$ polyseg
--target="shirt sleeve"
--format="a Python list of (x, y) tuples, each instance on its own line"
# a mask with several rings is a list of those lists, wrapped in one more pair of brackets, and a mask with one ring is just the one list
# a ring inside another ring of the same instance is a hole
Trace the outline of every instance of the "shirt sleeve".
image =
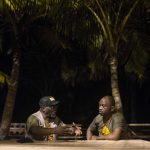
[(34, 116), (33, 115), (29, 116), (29, 118), (27, 120), (26, 124), (26, 128), (27, 132), (29, 132), (31, 127), (34, 126), (39, 126), (39, 122), (37, 118)]
[(89, 126), (89, 129), (90, 127), (93, 132), (96, 128), (96, 117), (95, 117)]

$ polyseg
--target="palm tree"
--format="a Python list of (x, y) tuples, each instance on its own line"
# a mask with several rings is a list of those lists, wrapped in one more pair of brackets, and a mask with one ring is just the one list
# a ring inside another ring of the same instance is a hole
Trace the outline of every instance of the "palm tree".
[(38, 18), (41, 17), (45, 17), (45, 15), (49, 9), (49, 7), (47, 7), (47, 3), (49, 3), (45, 0), (35, 0), (31, 1), (23, 0), (19, 1), (13, 0), (2, 0), (0, 4), (0, 15), (1, 23), (0, 30), (2, 35), (6, 35), (8, 32), (10, 36), (10, 45), (7, 50), (11, 51), (12, 55), (12, 68), (10, 76), (9, 76), (7, 81), (8, 87), (7, 97), (5, 103), (5, 105), (1, 122), (0, 134), (2, 139), (6, 137), (7, 136), (9, 132), (9, 128), (11, 121), (17, 91), (19, 74), (20, 66), (21, 52), (25, 49), (24, 44), (25, 40), (24, 38), (27, 34), (28, 28), (30, 24)]
[[(120, 110), (122, 109), (122, 105), (120, 95), (118, 81), (118, 75), (119, 67), (122, 67), (129, 72), (133, 72), (137, 74), (140, 79), (144, 73), (144, 66), (148, 60), (148, 51), (150, 42), (149, 41), (148, 24), (149, 20), (148, 13), (148, 9), (145, 7), (147, 2), (148, 5), (150, 1), (142, 0), (112, 0), (114, 1), (106, 0), (95, 0), (91, 1), (83, 0), (75, 0), (69, 1), (64, 1), (59, 9), (61, 12), (60, 17), (58, 13), (58, 17), (60, 22), (60, 27), (56, 28), (59, 33), (66, 37), (71, 36), (71, 39), (74, 40), (79, 41), (78, 44), (83, 45), (89, 50), (89, 62), (88, 66), (91, 70), (92, 76), (101, 74), (98, 72), (103, 71), (104, 68), (109, 67), (111, 75), (111, 82), (112, 94), (115, 100), (117, 109)], [(146, 18), (147, 15), (147, 21), (143, 21), (142, 17)], [(145, 28), (143, 31), (143, 25)], [(64, 11), (67, 9), (67, 12)]]

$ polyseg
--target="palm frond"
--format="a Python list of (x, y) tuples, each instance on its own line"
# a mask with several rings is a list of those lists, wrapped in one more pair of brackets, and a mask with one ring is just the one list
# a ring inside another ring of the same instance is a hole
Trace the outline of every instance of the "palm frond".
[(93, 14), (97, 21), (100, 25), (104, 34), (105, 39), (108, 39), (108, 36), (107, 31), (105, 27), (103, 22), (102, 21), (99, 17), (94, 10), (87, 5), (86, 6), (91, 12)]
[(118, 33), (118, 36), (116, 40), (116, 44), (115, 45), (117, 49), (119, 42), (120, 38), (122, 35), (122, 33), (129, 19), (130, 18), (133, 11), (140, 0), (136, 0), (133, 4), (131, 8), (130, 8), (128, 12), (124, 18), (121, 25), (120, 25)]

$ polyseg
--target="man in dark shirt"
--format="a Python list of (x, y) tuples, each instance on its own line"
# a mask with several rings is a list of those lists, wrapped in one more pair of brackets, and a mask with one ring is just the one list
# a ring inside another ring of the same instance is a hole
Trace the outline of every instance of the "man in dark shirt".
[(118, 112), (115, 111), (115, 102), (112, 96), (104, 96), (99, 102), (99, 113), (94, 119), (90, 125), (87, 130), (87, 140), (112, 140), (127, 139), (128, 137), (128, 130), (127, 125), (123, 116), (122, 113)]

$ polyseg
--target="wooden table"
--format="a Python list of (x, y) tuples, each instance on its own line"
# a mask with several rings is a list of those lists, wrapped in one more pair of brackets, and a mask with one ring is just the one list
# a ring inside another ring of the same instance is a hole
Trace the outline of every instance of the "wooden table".
[(94, 141), (83, 141), (85, 140), (79, 141), (80, 140), (74, 141), (76, 140), (70, 141), (65, 141), (47, 142), (43, 142), (25, 143), (17, 143), (16, 140), (9, 140), (7, 141), (0, 141), (0, 150), (150, 150), (150, 141), (138, 140), (128, 140), (110, 141), (106, 140)]

